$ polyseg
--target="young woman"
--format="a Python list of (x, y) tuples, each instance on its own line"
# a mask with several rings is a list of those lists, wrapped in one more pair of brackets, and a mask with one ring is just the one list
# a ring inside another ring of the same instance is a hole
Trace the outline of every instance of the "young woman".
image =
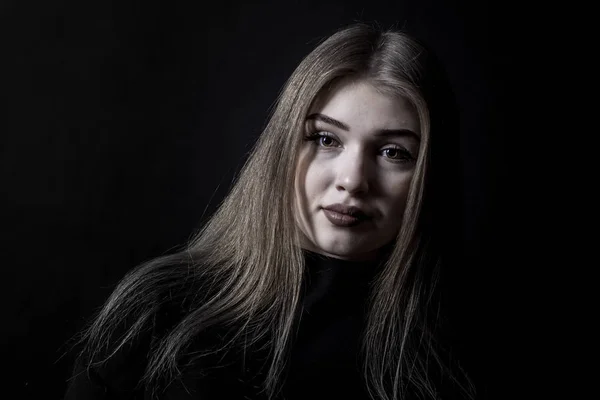
[(362, 23), (340, 30), (321, 43), (299, 65), (283, 89), (274, 112), (231, 191), (201, 232), (180, 251), (145, 263), (126, 275), (81, 338), (81, 351), (65, 399), (355, 399), (470, 398), (468, 385), (462, 384), (457, 370), (448, 368), (436, 344), (434, 324), (438, 309), (435, 287), (440, 268), (453, 249), (445, 240), (453, 234), (454, 192), (458, 183), (451, 167), (456, 161), (456, 113), (439, 65), (425, 48), (404, 32), (379, 30)]

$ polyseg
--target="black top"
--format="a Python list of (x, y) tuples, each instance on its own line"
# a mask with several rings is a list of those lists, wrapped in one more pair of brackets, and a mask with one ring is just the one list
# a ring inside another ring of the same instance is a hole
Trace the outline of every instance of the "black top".
[[(374, 277), (379, 265), (375, 262), (353, 262), (328, 257), (305, 251), (306, 271), (298, 333), (294, 340), (290, 359), (285, 374), (285, 383), (279, 398), (283, 400), (310, 399), (368, 399), (359, 358), (360, 339), (365, 322), (365, 310), (370, 282)], [(198, 399), (206, 400), (219, 399), (262, 399), (266, 397), (259, 395), (259, 385), (263, 376), (257, 372), (264, 357), (250, 351), (242, 365), (242, 352), (232, 353), (216, 362), (217, 368), (199, 371), (192, 368), (185, 371), (182, 380), (169, 386), (158, 398), (171, 400)], [(127, 352), (126, 356), (113, 358), (101, 368), (92, 369), (88, 374), (84, 367), (84, 359), (78, 359), (73, 376), (64, 400), (135, 399), (151, 399), (150, 394), (136, 386), (146, 365), (149, 342), (142, 337)]]

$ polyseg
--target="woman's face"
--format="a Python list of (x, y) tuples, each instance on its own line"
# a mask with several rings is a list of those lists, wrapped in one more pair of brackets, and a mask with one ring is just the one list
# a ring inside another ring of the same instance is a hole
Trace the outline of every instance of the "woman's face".
[(297, 166), (295, 187), (296, 197), (295, 211), (296, 219), (302, 233), (301, 246), (306, 249), (326, 255), (344, 259), (368, 259), (376, 256), (377, 250), (394, 239), (400, 228), (410, 183), (414, 172), (420, 144), (419, 124), (416, 112), (407, 100), (380, 93), (366, 81), (348, 82), (341, 81), (317, 99), (311, 108), (306, 119), (305, 139), (302, 145)]

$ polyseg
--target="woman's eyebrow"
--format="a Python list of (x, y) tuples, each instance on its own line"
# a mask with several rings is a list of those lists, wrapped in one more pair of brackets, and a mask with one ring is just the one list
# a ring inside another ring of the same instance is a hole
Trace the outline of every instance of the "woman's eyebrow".
[(382, 129), (375, 132), (375, 136), (387, 138), (410, 138), (420, 142), (420, 135), (413, 131), (409, 129)]
[(349, 131), (350, 130), (349, 126), (335, 119), (320, 113), (312, 113), (306, 117), (306, 120), (318, 120), (335, 126), (345, 131)]
[[(420, 143), (420, 135), (413, 131), (409, 129), (382, 129), (375, 132), (375, 136), (386, 138), (406, 138), (406, 137), (414, 139)], [(345, 131), (349, 131), (350, 130), (349, 126), (344, 123), (326, 115), (319, 113), (312, 113), (306, 117), (306, 120), (318, 120), (330, 124), (339, 128)]]

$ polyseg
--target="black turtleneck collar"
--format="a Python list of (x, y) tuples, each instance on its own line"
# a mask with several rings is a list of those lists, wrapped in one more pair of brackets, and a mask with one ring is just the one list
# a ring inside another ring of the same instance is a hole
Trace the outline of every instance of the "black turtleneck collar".
[(346, 260), (324, 255), (303, 249), (305, 260), (305, 272), (303, 285), (304, 289), (303, 292), (306, 296), (304, 303), (305, 306), (311, 306), (313, 301), (319, 298), (328, 298), (334, 301), (336, 296), (340, 296), (345, 297), (349, 296), (355, 298), (359, 296), (362, 297), (366, 295), (370, 284), (373, 280), (376, 274), (383, 265), (383, 259), (360, 261)]
[(359, 399), (367, 399), (359, 358), (359, 352), (362, 334), (365, 327), (369, 290), (374, 277), (383, 264), (381, 260), (359, 261), (345, 260), (323, 255), (303, 249), (305, 260), (305, 271), (302, 294), (301, 309), (288, 372), (285, 396), (286, 400), (346, 398)]
[(360, 269), (364, 267), (368, 267), (379, 263), (379, 259), (375, 260), (349, 260), (338, 258), (332, 256), (328, 256), (305, 249), (302, 249), (305, 259), (307, 263), (317, 264), (321, 264), (325, 263), (332, 267), (337, 268), (337, 267), (342, 268)]

